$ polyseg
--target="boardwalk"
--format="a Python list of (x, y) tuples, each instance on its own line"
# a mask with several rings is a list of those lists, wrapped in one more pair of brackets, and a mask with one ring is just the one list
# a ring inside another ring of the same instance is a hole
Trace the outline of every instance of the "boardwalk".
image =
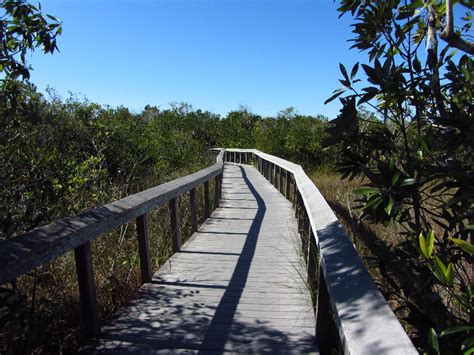
[(102, 328), (102, 333), (95, 345), (98, 352), (133, 351), (175, 353), (189, 352), (216, 353), (225, 351), (246, 353), (255, 352), (289, 352), (296, 353), (316, 351), (314, 338), (315, 322), (308, 290), (305, 284), (306, 276), (298, 251), (298, 238), (296, 222), (290, 203), (251, 166), (227, 164), (224, 171), (223, 194), (220, 206), (183, 247), (155, 275), (152, 283), (145, 284), (139, 292), (137, 299), (118, 313), (114, 321)]

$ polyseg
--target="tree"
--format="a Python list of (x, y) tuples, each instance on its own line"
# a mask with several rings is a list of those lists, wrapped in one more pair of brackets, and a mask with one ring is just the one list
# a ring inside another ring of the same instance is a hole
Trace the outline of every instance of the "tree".
[(41, 12), (41, 5), (35, 6), (26, 2), (25, 0), (1, 0), (0, 5), (4, 12), (0, 21), (0, 40), (1, 44), (0, 55), (0, 72), (4, 72), (7, 79), (15, 79), (20, 77), (24, 79), (29, 79), (30, 75), (30, 68), (26, 61), (26, 55), (28, 51), (32, 51), (41, 46), (44, 53), (52, 53), (57, 50), (56, 39), (61, 33), (62, 29), (60, 21), (56, 18), (50, 15), (43, 15)]
[[(471, 18), (472, 3), (460, 1), (456, 9), (467, 8), (463, 26), (459, 28), (454, 27), (453, 1), (405, 1), (395, 0), (371, 2), (360, 0), (341, 0), (340, 14), (350, 13), (355, 17), (353, 47), (369, 53), (369, 63), (361, 65), (369, 85), (360, 89), (359, 63), (355, 64), (350, 72), (340, 63), (342, 86), (326, 102), (348, 92), (341, 100), (343, 106), (341, 113), (328, 131), (331, 137), (327, 145), (338, 144), (338, 168), (345, 178), (364, 177), (369, 183), (359, 190), (362, 216), (376, 223), (398, 222), (405, 230), (407, 256), (405, 262), (419, 273), (424, 285), (411, 298), (425, 322), (424, 339), (419, 345), (435, 351), (455, 352), (472, 346), (472, 339), (467, 335), (471, 328), (465, 324), (473, 321), (473, 274), (469, 265), (472, 261), (472, 238), (474, 219), (472, 208), (474, 204), (474, 129), (472, 91), (472, 43), (466, 40), (472, 22)], [(368, 120), (359, 114), (358, 107), (363, 104), (369, 105), (380, 119)], [(442, 302), (443, 313), (425, 310), (438, 308)], [(444, 49), (437, 48), (444, 42)]]

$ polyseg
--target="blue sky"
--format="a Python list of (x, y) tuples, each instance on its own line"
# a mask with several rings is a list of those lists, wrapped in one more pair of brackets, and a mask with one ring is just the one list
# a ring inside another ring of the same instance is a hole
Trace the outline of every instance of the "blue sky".
[(349, 67), (366, 56), (355, 50), (349, 50), (351, 33), (349, 16), (338, 19), (337, 2), (318, 0), (46, 0), (40, 3), (44, 11), (60, 18), (63, 22), (63, 33), (58, 42), (60, 52), (53, 55), (33, 54), (29, 60), (34, 69), (30, 79), (43, 92), (48, 84), (64, 97), (70, 92), (83, 94), (92, 101), (113, 106), (123, 105), (139, 112), (147, 103), (165, 108), (172, 102), (188, 102), (194, 107), (225, 114), (241, 105), (248, 106), (253, 112), (263, 115), (274, 115), (279, 111), (293, 105), (302, 114), (324, 114), (331, 118), (336, 116), (341, 106), (337, 100), (327, 105), (322, 104), (339, 85), (339, 61)]

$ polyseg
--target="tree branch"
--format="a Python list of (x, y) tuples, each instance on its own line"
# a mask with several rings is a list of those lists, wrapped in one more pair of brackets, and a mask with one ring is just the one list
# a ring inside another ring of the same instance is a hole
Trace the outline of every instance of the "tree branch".
[(441, 33), (440, 38), (447, 42), (450, 46), (461, 50), (466, 53), (474, 54), (474, 43), (465, 40), (454, 31), (454, 20), (453, 7), (452, 0), (446, 0), (446, 20), (445, 27)]

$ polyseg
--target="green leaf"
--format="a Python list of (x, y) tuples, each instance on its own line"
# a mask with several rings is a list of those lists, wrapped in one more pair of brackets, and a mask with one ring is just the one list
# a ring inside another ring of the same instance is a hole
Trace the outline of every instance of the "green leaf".
[(432, 254), (433, 251), (435, 238), (433, 230), (430, 230), (427, 237), (426, 244), (427, 248), (427, 252), (428, 258), (430, 258)]
[(333, 95), (324, 102), (324, 104), (326, 104), (332, 101), (339, 96), (345, 91), (345, 89), (341, 89), (343, 88), (336, 90)]
[(447, 267), (446, 273), (445, 274), (446, 282), (448, 286), (452, 287), (454, 283), (454, 267), (452, 262), (450, 262)]
[(363, 195), (370, 195), (375, 193), (379, 193), (381, 191), (377, 188), (367, 187), (360, 187), (362, 188), (357, 188), (352, 191), (356, 194)]
[(438, 336), (436, 332), (433, 328), (430, 328), (428, 335), (428, 339), (431, 346), (438, 354), (439, 352), (439, 347)]
[(436, 256), (434, 256), (434, 258), (437, 268), (441, 271), (443, 275), (446, 275), (446, 271), (447, 271), (446, 267), (442, 261)]
[(440, 337), (446, 336), (447, 335), (465, 331), (467, 332), (473, 330), (474, 330), (474, 326), (466, 325), (461, 325), (463, 326), (459, 326), (451, 327), (445, 330), (440, 333)]
[(339, 63), (340, 70), (344, 77), (347, 82), (350, 82), (349, 76), (348, 75), (346, 69), (342, 63)]
[(379, 94), (379, 90), (377, 88), (373, 87), (368, 87), (363, 89), (366, 93), (362, 96), (357, 105), (360, 105), (371, 100), (373, 98), (378, 94)]
[(404, 187), (405, 186), (412, 186), (416, 183), (416, 179), (414, 178), (408, 178), (406, 179), (402, 182), (400, 186)]
[(419, 244), (422, 255), (426, 258), (429, 258), (427, 249), (427, 245), (426, 240), (423, 234), (421, 232), (419, 235)]
[(395, 201), (393, 200), (392, 196), (389, 196), (389, 200), (387, 205), (384, 209), (388, 216), (390, 216), (392, 211), (393, 207)]
[(455, 244), (464, 251), (471, 255), (473, 255), (474, 253), (474, 245), (471, 243), (458, 238), (448, 238)]
[(357, 73), (359, 66), (359, 62), (357, 62), (353, 67), (351, 71), (351, 81), (354, 78)]

